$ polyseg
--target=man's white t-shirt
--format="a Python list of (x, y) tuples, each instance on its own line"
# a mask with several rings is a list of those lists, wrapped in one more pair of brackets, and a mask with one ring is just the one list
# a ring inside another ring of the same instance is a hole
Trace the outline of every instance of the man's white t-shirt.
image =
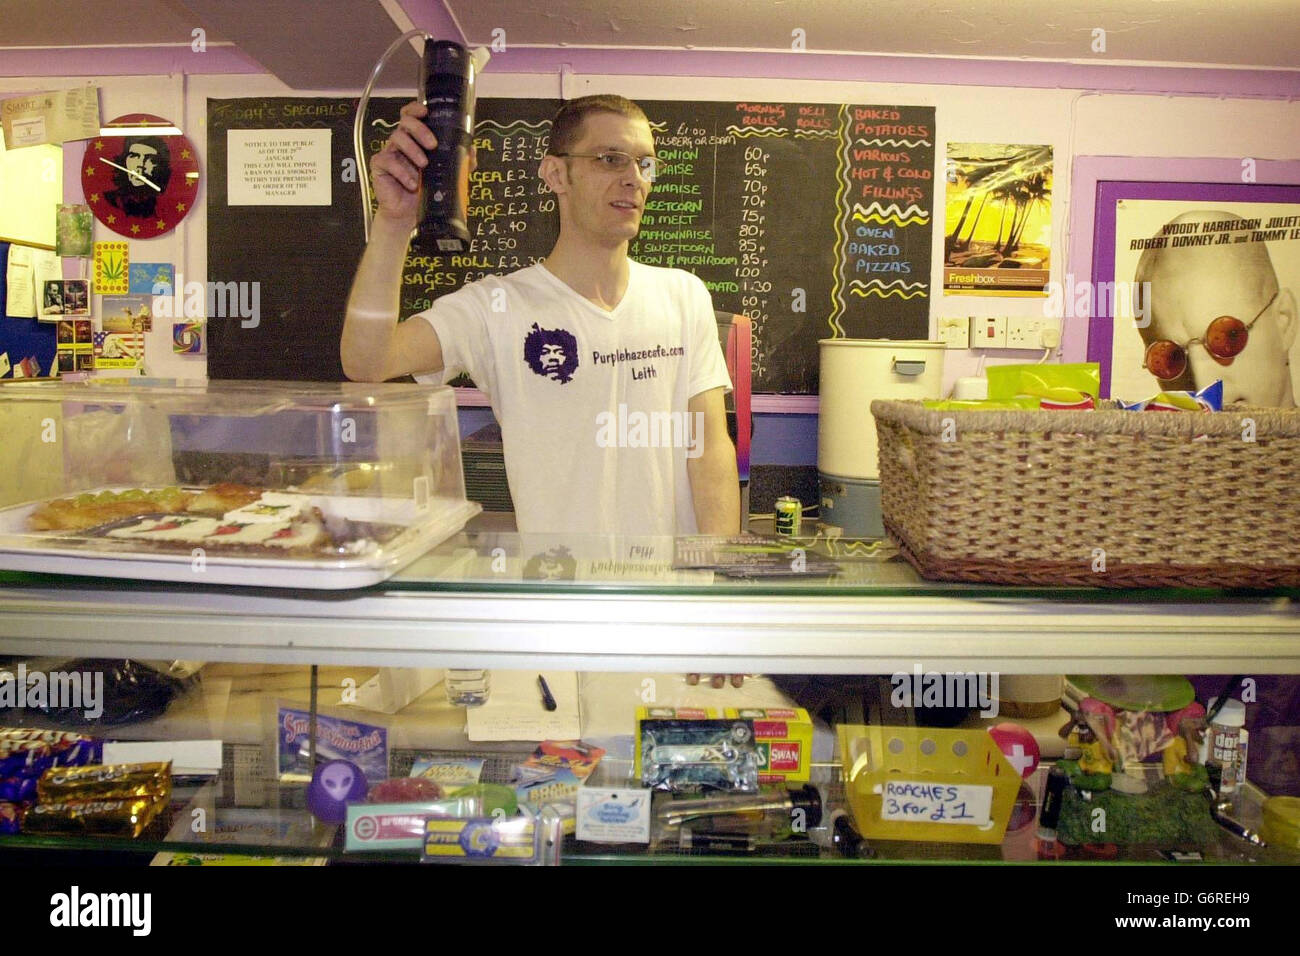
[(703, 283), (692, 273), (629, 262), (629, 283), (621, 302), (609, 313), (593, 304), (539, 264), (499, 277), (488, 277), (436, 300), (430, 309), (418, 314), (438, 333), (445, 363), (443, 373), (416, 376), (418, 381), (439, 383), (464, 370), (487, 396), (502, 430), (506, 468), (519, 531), (591, 534), (682, 535), (698, 532), (686, 464), (703, 446), (703, 424), (687, 413), (689, 399), (709, 389), (731, 387), (720, 345), (711, 298)]

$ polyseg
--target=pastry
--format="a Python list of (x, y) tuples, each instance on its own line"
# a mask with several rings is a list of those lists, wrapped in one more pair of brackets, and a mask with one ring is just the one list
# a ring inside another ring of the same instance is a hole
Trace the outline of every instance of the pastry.
[(28, 529), (34, 531), (48, 531), (52, 530), (73, 531), (90, 529), (109, 522), (147, 513), (170, 514), (185, 511), (194, 496), (175, 487), (150, 492), (136, 489), (120, 492), (107, 491), (45, 502), (37, 507), (28, 518)]

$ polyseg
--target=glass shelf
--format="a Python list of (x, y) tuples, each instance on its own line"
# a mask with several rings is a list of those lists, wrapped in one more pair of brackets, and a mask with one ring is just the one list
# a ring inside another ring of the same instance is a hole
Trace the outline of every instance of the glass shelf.
[[(926, 597), (999, 598), (1026, 601), (1084, 601), (1095, 604), (1250, 603), (1300, 597), (1300, 588), (1267, 589), (1049, 587), (924, 580), (887, 542), (823, 537), (789, 539), (792, 545), (835, 562), (840, 570), (832, 576), (799, 576), (741, 579), (699, 570), (673, 570), (674, 539), (663, 537), (641, 538), (475, 531), (471, 529), (450, 537), (384, 582), (371, 587), (316, 595), (323, 601), (348, 595), (477, 593), (531, 595), (638, 595), (792, 597)], [(198, 587), (215, 594), (284, 594), (283, 589), (205, 585), (199, 573), (191, 584), (44, 574), (0, 570), (0, 588), (44, 588), (58, 585), (75, 591), (108, 587), (127, 593), (138, 590), (160, 593), (187, 593)]]
[[(672, 540), (535, 536), (469, 530), (454, 536), (381, 585), (341, 592), (229, 587), (158, 583), (0, 572), (0, 642), (11, 653), (421, 667), (488, 667), (501, 669), (646, 670), (746, 673), (891, 673), (921, 660), (965, 670), (997, 670), (1009, 673), (1300, 673), (1300, 605), (1291, 591), (1053, 589), (953, 584), (921, 580), (905, 561), (882, 554), (832, 554), (844, 572), (831, 579), (735, 581), (698, 571), (671, 570)], [(573, 578), (558, 581), (529, 577), (557, 569)], [(809, 545), (844, 550), (854, 543), (838, 541)]]

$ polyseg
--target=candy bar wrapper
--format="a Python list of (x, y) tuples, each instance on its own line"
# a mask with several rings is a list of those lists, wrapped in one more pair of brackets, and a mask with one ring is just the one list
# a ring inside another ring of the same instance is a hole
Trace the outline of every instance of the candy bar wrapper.
[(21, 824), (25, 809), (23, 805), (14, 802), (0, 801), (0, 835), (9, 835), (21, 832)]
[[(34, 741), (23, 741), (0, 739), (0, 779), (28, 777), (36, 779), (54, 764), (54, 753), (48, 744)], [(0, 799), (7, 799), (1, 795)]]
[(38, 778), (33, 775), (30, 776), (16, 776), (0, 778), (0, 801), (5, 802), (21, 803), (33, 801), (37, 798), (37, 788)]
[(81, 735), (27, 728), (0, 728), (0, 802), (26, 802), (36, 798), (38, 779), (54, 766), (75, 766), (98, 760), (103, 747), (100, 742)]
[(167, 802), (165, 795), (124, 799), (38, 803), (27, 811), (21, 825), (25, 832), (65, 832), (136, 837), (145, 829)]
[(1222, 381), (1218, 380), (1197, 392), (1177, 391), (1162, 392), (1152, 398), (1137, 402), (1117, 402), (1121, 410), (1133, 411), (1222, 411)]
[[(18, 745), (44, 745), (49, 748), (53, 766), (79, 766), (101, 762), (103, 741), (75, 733), (34, 728), (0, 727), (0, 749), (8, 741)], [(0, 750), (0, 760), (4, 760), (4, 751)]]
[(41, 777), (36, 788), (41, 802), (62, 802), (78, 800), (128, 799), (142, 797), (169, 797), (171, 790), (171, 762), (101, 765), (69, 768), (52, 768)]

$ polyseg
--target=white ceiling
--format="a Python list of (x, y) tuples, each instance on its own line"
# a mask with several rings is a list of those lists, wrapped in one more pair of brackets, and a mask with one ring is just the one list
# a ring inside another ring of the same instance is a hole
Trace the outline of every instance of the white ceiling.
[[(506, 43), (554, 45), (790, 50), (795, 29), (803, 29), (807, 50), (960, 57), (1263, 67), (1290, 69), (1300, 68), (1300, 4), (1295, 0), (652, 0), (545, 0), (529, 5), (513, 0), (443, 0), (470, 42), (487, 45), (496, 26), (506, 29)], [(1093, 53), (1094, 32), (1105, 30), (1105, 53)]]
[[(471, 44), (490, 44), (498, 27), (510, 46), (555, 46), (791, 50), (798, 29), (808, 51), (898, 55), (1297, 70), (1300, 66), (1300, 0), (534, 0), (528, 4), (515, 0), (0, 0), (0, 75), (6, 48), (190, 46), (192, 29), (203, 26), (209, 43), (228, 43), (295, 88), (359, 88), (382, 51), (410, 21), (422, 26), (454, 21)], [(403, 87), (415, 76), (416, 56), (405, 50), (383, 78)], [(1104, 30), (1105, 52), (1094, 52), (1095, 30)]]

